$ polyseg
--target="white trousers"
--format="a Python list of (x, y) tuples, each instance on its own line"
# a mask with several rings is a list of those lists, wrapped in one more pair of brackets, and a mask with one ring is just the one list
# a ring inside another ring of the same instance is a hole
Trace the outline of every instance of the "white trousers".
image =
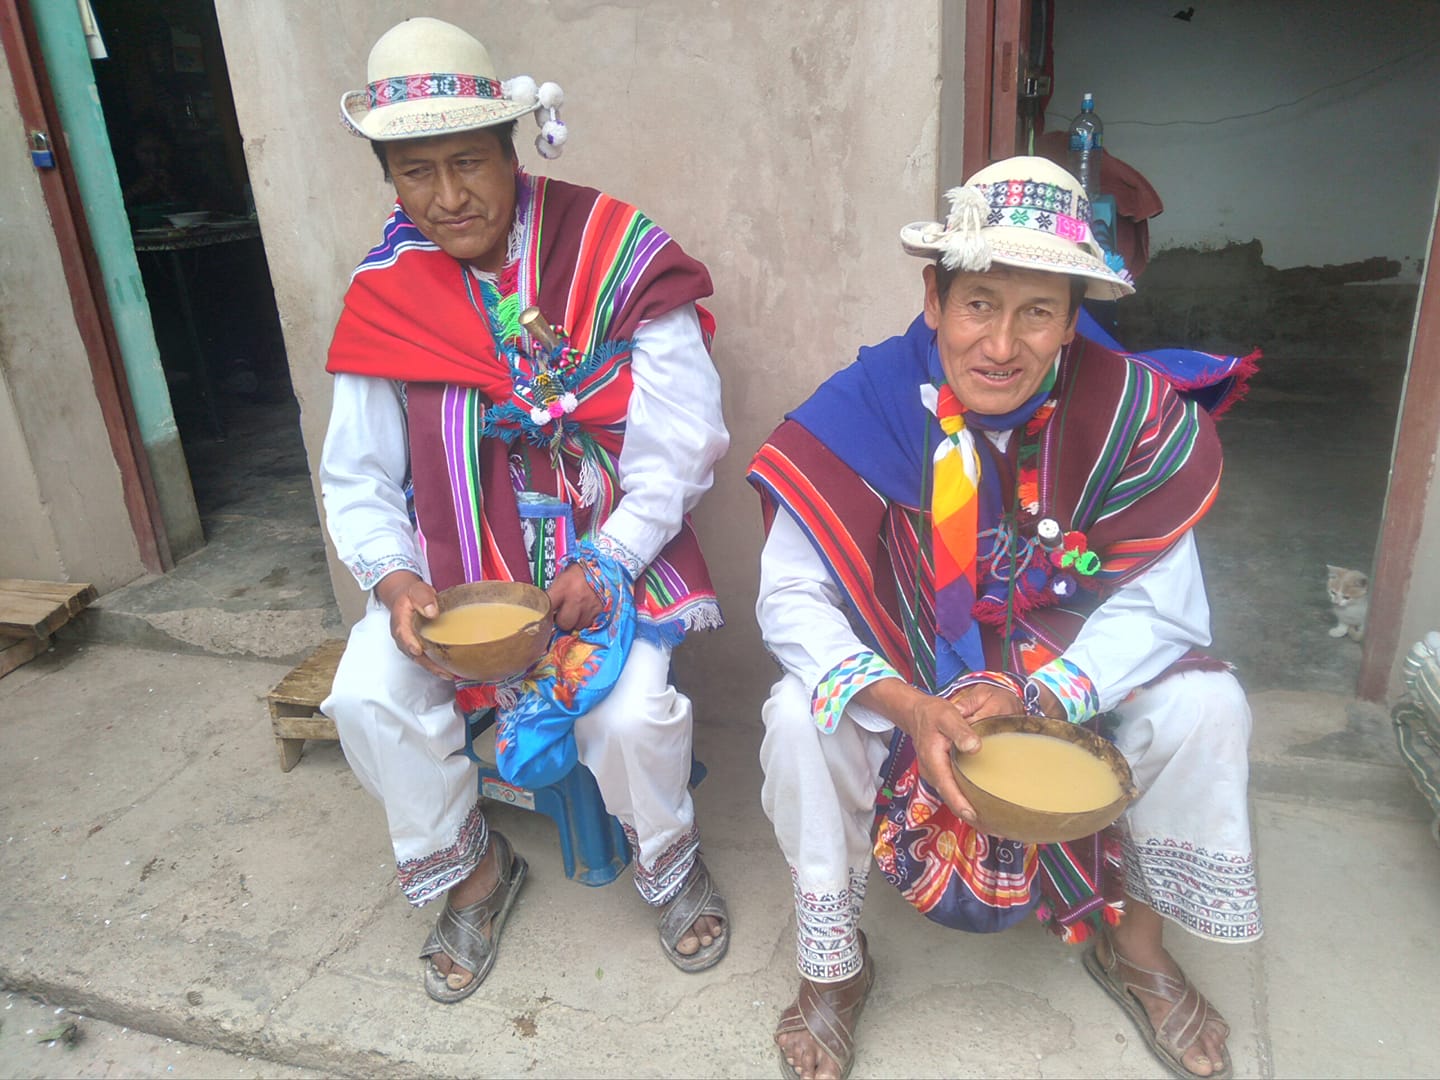
[[(1126, 892), (1193, 933), (1216, 940), (1239, 941), (1259, 937), (1261, 926), (1247, 807), (1250, 712), (1242, 688), (1229, 672), (1189, 671), (1137, 692), (1115, 710), (1119, 723), (1115, 743), (1128, 760), (1141, 795), (1124, 814)], [(840, 981), (860, 970), (857, 929), (871, 858), (874, 805), (891, 732), (871, 733), (846, 716), (832, 734), (821, 734), (812, 717), (809, 691), (798, 677), (787, 673), (774, 687), (762, 711), (765, 733), (760, 755), (764, 778), (762, 802), (793, 875), (797, 913), (797, 960), (801, 975), (815, 981)]]
[[(400, 651), (390, 635), (388, 610), (372, 597), (364, 617), (353, 627), (331, 691), (320, 709), (335, 721), (346, 757), (362, 786), (382, 803), (386, 814), (401, 887), (411, 904), (424, 904), (469, 875), (488, 849), (488, 831), (480, 805), (477, 767), (464, 754), (466, 726), (455, 702), (454, 683), (429, 673)], [(621, 820), (636, 859), (635, 882), (645, 901), (657, 905), (670, 901), (693, 867), (699, 843), (688, 785), (692, 756), (692, 713), (689, 700), (669, 684), (669, 649), (637, 639), (615, 688), (595, 709), (577, 719), (575, 730), (579, 760), (593, 772), (608, 811)]]

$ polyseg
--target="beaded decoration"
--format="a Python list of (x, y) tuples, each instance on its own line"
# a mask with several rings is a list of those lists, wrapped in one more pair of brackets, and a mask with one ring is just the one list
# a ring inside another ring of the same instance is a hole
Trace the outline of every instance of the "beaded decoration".
[(509, 445), (522, 436), (533, 446), (549, 449), (552, 455), (558, 454), (567, 436), (579, 437), (581, 424), (567, 418), (578, 408), (586, 394), (584, 384), (597, 370), (629, 354), (631, 341), (605, 341), (594, 352), (586, 353), (569, 346), (569, 336), (563, 328), (551, 327), (557, 343), (553, 349), (527, 338), (519, 322), (519, 291), (503, 296), (495, 283), (479, 280), (480, 297), (476, 298), (474, 278), (466, 274), (466, 287), (473, 307), (488, 323), (497, 351), (509, 368), (512, 385), (512, 398), (487, 408), (482, 424), (481, 437), (497, 437)]

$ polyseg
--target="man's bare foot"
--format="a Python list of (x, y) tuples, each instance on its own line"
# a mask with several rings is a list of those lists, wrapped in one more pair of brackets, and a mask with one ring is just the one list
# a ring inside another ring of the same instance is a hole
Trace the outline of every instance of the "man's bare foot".
[(700, 916), (692, 925), (689, 932), (683, 936), (675, 946), (677, 952), (686, 956), (693, 955), (703, 948), (708, 948), (723, 935), (725, 924), (723, 920), (710, 916)]
[[(484, 857), (468, 877), (451, 887), (445, 900), (451, 907), (459, 909), (482, 900), (493, 892), (499, 883), (498, 845), (492, 841)], [(473, 973), (458, 964), (442, 950), (430, 958), (432, 964), (446, 979), (447, 986), (452, 990), (461, 990), (473, 980)], [(488, 923), (482, 932), (487, 939), (492, 936), (492, 926)]]
[[(1099, 936), (1095, 949), (1100, 962), (1108, 967), (1113, 953), (1118, 955), (1122, 977), (1129, 975), (1125, 968), (1141, 968), (1162, 973), (1182, 983), (1185, 979), (1184, 973), (1162, 944), (1158, 914), (1132, 899), (1127, 904), (1127, 911), (1119, 926)], [(1196, 1077), (1207, 1077), (1225, 1068), (1228, 1028), (1216, 1014), (1204, 1024), (1195, 1042), (1180, 1056), (1183, 1066)], [(1153, 1028), (1158, 1030), (1177, 1002), (1141, 988), (1131, 992), (1144, 1008)]]
[(713, 880), (703, 860), (697, 856), (691, 869), (675, 894), (659, 908), (660, 913), (658, 930), (661, 947), (668, 959), (683, 971), (695, 973), (709, 969), (719, 962), (728, 950), (728, 910), (723, 897), (715, 888)]
[(785, 1061), (801, 1080), (837, 1080), (847, 1072), (854, 1056), (854, 1030), (874, 981), (874, 969), (867, 955), (863, 954), (864, 967), (853, 976), (839, 983), (816, 983), (803, 978), (796, 1001), (783, 1012), (775, 1036), (775, 1041)]

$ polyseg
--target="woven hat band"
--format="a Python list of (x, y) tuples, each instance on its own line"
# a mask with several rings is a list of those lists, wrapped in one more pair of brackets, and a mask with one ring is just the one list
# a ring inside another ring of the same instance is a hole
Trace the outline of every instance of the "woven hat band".
[(403, 102), (439, 97), (505, 99), (500, 81), (475, 75), (446, 73), (427, 73), (392, 77), (368, 83), (367, 96), (370, 108)]
[(1090, 224), (1093, 217), (1091, 203), (1084, 196), (1060, 185), (1031, 180), (1012, 180), (993, 183), (980, 183), (971, 185), (981, 193), (988, 206), (985, 227), (1003, 226), (1029, 229), (1079, 243), (1094, 242)]

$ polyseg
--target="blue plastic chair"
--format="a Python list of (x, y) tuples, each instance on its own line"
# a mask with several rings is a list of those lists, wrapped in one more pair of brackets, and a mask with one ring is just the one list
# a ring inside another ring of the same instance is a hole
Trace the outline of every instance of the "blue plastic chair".
[[(495, 765), (479, 757), (474, 748), (474, 740), (494, 723), (494, 710), (482, 710), (467, 716), (466, 756), (478, 764), (481, 797), (549, 816), (557, 826), (566, 876), (589, 886), (604, 886), (619, 876), (631, 859), (629, 844), (619, 821), (607, 812), (593, 774), (579, 763), (564, 778), (549, 786), (532, 790), (508, 783), (500, 775)], [(689, 787), (697, 787), (707, 774), (706, 767), (693, 756)]]

